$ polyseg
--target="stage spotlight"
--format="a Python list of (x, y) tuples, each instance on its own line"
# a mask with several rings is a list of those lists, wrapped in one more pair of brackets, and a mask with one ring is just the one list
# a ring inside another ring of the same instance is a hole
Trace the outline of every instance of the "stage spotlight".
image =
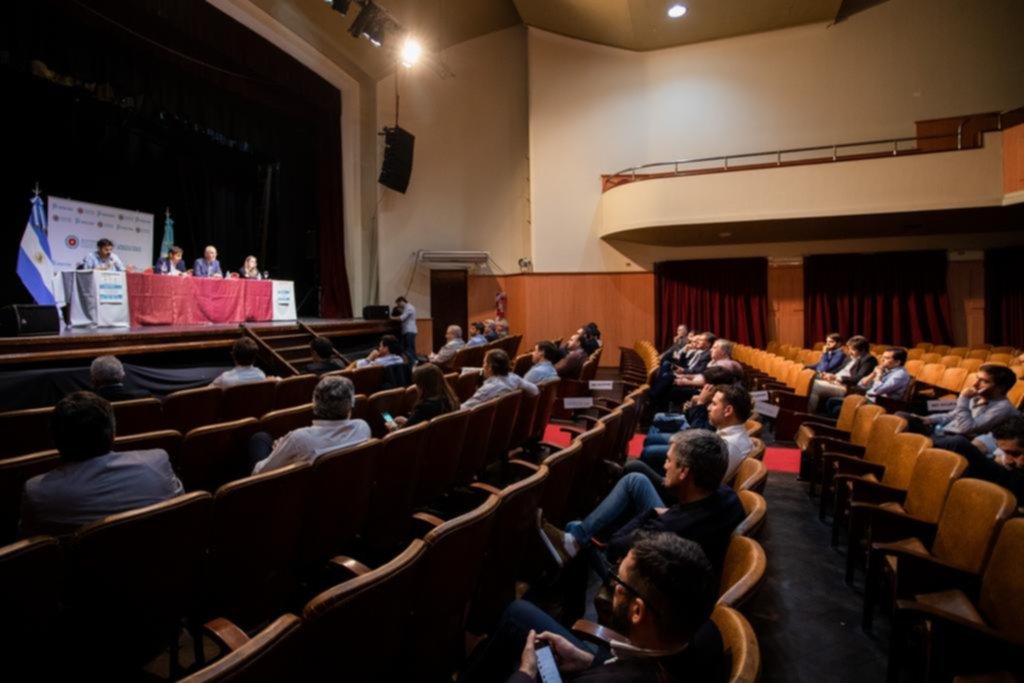
[(405, 40), (401, 50), (400, 56), (402, 64), (406, 67), (411, 67), (416, 64), (422, 55), (423, 50), (421, 44), (414, 38), (408, 36)]
[(376, 47), (380, 47), (384, 38), (384, 33), (388, 20), (386, 13), (374, 4), (371, 0), (367, 0), (349, 29), (349, 33), (356, 38), (365, 37)]
[(324, 0), (331, 5), (331, 9), (339, 13), (343, 16), (347, 14), (350, 8), (352, 0)]

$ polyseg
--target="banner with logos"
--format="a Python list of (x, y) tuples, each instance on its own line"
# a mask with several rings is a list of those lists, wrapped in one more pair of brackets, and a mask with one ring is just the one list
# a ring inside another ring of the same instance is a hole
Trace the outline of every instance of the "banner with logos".
[(296, 320), (296, 306), (293, 281), (272, 280), (273, 304), (273, 320)]
[(153, 266), (154, 215), (151, 214), (50, 196), (48, 200), (48, 238), (55, 270), (73, 270), (89, 252), (94, 251), (98, 240), (104, 238), (110, 239), (114, 244), (114, 250), (126, 267), (132, 265), (140, 271)]

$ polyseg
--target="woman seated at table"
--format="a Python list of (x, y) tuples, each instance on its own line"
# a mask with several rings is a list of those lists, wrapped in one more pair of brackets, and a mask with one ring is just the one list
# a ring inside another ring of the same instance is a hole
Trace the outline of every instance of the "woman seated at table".
[(243, 268), (239, 270), (239, 276), (244, 279), (263, 279), (263, 275), (258, 269), (257, 259), (253, 254), (246, 257)]
[(419, 391), (419, 397), (408, 418), (400, 416), (394, 418), (393, 422), (386, 423), (387, 429), (391, 431), (423, 422), (438, 416), (459, 410), (460, 406), (459, 400), (447, 382), (441, 369), (436, 365), (429, 363), (419, 364), (413, 373), (413, 380)]
[(159, 259), (154, 268), (154, 272), (157, 274), (177, 276), (186, 275), (186, 268), (183, 259), (183, 250), (177, 246), (171, 246), (167, 253), (167, 256)]

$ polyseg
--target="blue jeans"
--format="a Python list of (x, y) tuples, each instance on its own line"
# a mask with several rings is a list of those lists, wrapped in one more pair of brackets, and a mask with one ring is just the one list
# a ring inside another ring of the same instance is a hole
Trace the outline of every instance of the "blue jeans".
[(416, 361), (416, 339), (417, 333), (413, 332), (406, 332), (402, 334), (403, 348), (410, 362)]
[(591, 537), (609, 530), (616, 526), (620, 526), (634, 517), (657, 507), (663, 507), (664, 503), (656, 488), (645, 474), (638, 472), (627, 474), (620, 479), (612, 490), (604, 499), (584, 520), (570, 522), (564, 530), (574, 536), (581, 546), (587, 546)]
[(664, 473), (664, 465), (671, 447), (667, 444), (656, 444), (646, 445), (646, 442), (638, 460), (657, 472)]

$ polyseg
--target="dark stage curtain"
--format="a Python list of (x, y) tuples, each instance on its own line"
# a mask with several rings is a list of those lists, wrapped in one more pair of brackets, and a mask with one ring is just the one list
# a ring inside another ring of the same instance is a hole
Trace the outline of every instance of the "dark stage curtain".
[(842, 254), (809, 256), (804, 259), (804, 298), (805, 345), (809, 347), (832, 332), (837, 332), (845, 338), (855, 334), (863, 335), (872, 342), (911, 346), (923, 341), (945, 344), (952, 344), (951, 311), (947, 288), (947, 256), (944, 250), (867, 254)]
[(677, 324), (686, 323), (691, 330), (708, 331), (726, 339), (763, 348), (767, 342), (767, 259), (761, 258), (729, 259), (660, 262), (655, 264), (656, 339), (660, 349), (670, 345)]
[(0, 188), (1, 254), (8, 254), (10, 268), (0, 268), (4, 304), (31, 301), (12, 268), (27, 217), (32, 185), (38, 180), (43, 193), (155, 213), (155, 251), (159, 246), (165, 207), (170, 207), (175, 221), (175, 235), (190, 265), (207, 243), (217, 245), (223, 267), (236, 271), (250, 253), (275, 277), (295, 280), (298, 299), (306, 301), (299, 315), (352, 316), (345, 263), (341, 182), (340, 91), (270, 43), (205, 2), (172, 0), (40, 0), (3, 5), (0, 27), (0, 83), (8, 103), (2, 136), (8, 179)]
[(1011, 345), (1018, 348), (1024, 347), (1024, 279), (1021, 275), (1024, 264), (1024, 247), (986, 250), (984, 263), (985, 273), (985, 293), (986, 341), (994, 345)]

